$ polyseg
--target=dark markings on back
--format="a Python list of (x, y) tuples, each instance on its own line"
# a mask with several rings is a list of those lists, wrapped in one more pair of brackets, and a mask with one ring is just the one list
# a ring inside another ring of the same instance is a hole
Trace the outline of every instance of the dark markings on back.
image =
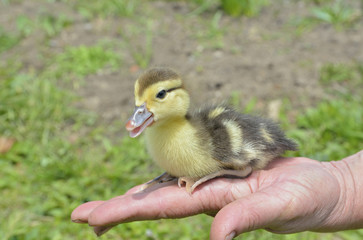
[(147, 88), (151, 85), (161, 81), (164, 81), (172, 79), (178, 79), (180, 78), (178, 74), (172, 70), (167, 68), (154, 68), (147, 71), (143, 74), (140, 77), (138, 81), (139, 81), (139, 93), (138, 91), (139, 96), (143, 96), (142, 95), (146, 88)]
[[(194, 124), (199, 125), (198, 129), (201, 129), (198, 137), (206, 142), (208, 138), (212, 137), (213, 157), (221, 162), (225, 168), (229, 169), (230, 168), (235, 169), (239, 167), (243, 167), (247, 164), (253, 167), (258, 166), (258, 163), (263, 159), (267, 158), (271, 160), (276, 157), (279, 156), (287, 150), (297, 150), (297, 144), (291, 140), (287, 138), (280, 128), (278, 124), (268, 119), (250, 115), (238, 113), (233, 109), (225, 106), (221, 106), (225, 108), (225, 111), (214, 118), (209, 118), (208, 115), (215, 107), (208, 107), (198, 112), (192, 113), (185, 116)], [(225, 127), (222, 123), (223, 119), (232, 120), (238, 124), (242, 131), (243, 145), (247, 144), (252, 145), (256, 151), (257, 156), (249, 158), (248, 153), (244, 151), (244, 147), (242, 146), (240, 153), (236, 154), (231, 150), (231, 142), (227, 131)], [(270, 135), (273, 140), (272, 142), (266, 141), (261, 132), (262, 126)], [(240, 165), (234, 160), (237, 160), (240, 159)]]
[(260, 160), (255, 158), (249, 160), (249, 165), (254, 168), (258, 163)]
[[(211, 107), (207, 107), (200, 111), (193, 113), (189, 116), (186, 117), (194, 123), (200, 125), (199, 129), (204, 129), (205, 131), (200, 132), (199, 138), (203, 139), (210, 138), (212, 139), (213, 153), (213, 158), (217, 159), (221, 161), (228, 161), (234, 155), (231, 152), (231, 144), (227, 130), (221, 120), (224, 118), (217, 117), (212, 120), (208, 116), (210, 112), (214, 110), (217, 106), (213, 106)], [(202, 135), (207, 134), (207, 137)], [(203, 142), (208, 142), (207, 140)]]

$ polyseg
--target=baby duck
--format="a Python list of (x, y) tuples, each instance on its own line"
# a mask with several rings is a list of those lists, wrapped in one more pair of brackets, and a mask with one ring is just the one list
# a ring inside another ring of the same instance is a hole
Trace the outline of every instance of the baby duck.
[(135, 101), (136, 105), (134, 113), (125, 126), (131, 137), (138, 137), (145, 129), (147, 149), (156, 163), (167, 172), (145, 184), (145, 188), (155, 184), (178, 178), (178, 186), (185, 184), (187, 192), (191, 194), (198, 185), (213, 178), (220, 176), (228, 176), (247, 177), (253, 170), (262, 169), (272, 160), (288, 150), (296, 150), (298, 145), (286, 137), (277, 124), (267, 119), (239, 113), (229, 107), (223, 105), (211, 106), (193, 112), (189, 111), (190, 98), (179, 75), (171, 69), (165, 68), (154, 68), (147, 71), (138, 78), (135, 84)]

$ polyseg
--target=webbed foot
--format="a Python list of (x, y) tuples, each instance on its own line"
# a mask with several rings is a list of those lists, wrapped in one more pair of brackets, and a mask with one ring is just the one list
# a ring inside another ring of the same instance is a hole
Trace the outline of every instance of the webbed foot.
[(171, 175), (166, 172), (164, 172), (164, 173), (157, 177), (153, 179), (142, 185), (140, 191), (142, 191), (148, 188), (157, 184), (158, 184), (171, 181), (177, 178)]

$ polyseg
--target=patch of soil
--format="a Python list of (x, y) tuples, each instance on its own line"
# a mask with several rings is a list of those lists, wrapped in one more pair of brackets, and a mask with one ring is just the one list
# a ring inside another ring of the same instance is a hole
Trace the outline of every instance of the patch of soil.
[[(233, 92), (240, 96), (242, 106), (253, 98), (258, 99), (258, 107), (265, 112), (269, 106), (283, 99), (289, 99), (293, 108), (298, 110), (328, 97), (319, 82), (319, 70), (325, 63), (336, 62), (349, 63), (353, 61), (363, 61), (363, 30), (362, 19), (355, 27), (338, 31), (329, 25), (321, 24), (298, 37), (291, 23), (292, 19), (309, 15), (312, 5), (307, 5), (302, 1), (280, 1), (265, 8), (259, 16), (254, 18), (233, 18), (223, 15), (219, 23), (219, 28), (213, 32), (212, 20), (214, 12), (210, 11), (199, 15), (190, 15), (192, 7), (185, 2), (151, 1), (142, 6), (151, 23), (152, 39), (152, 54), (149, 66), (166, 66), (176, 69), (186, 80), (196, 105), (229, 98)], [(123, 66), (115, 72), (106, 72), (86, 77), (85, 84), (77, 91), (83, 98), (82, 107), (98, 112), (106, 123), (115, 120), (125, 121), (133, 108), (133, 85), (135, 80), (142, 72), (132, 56), (132, 50), (144, 47), (145, 35), (142, 31), (142, 24), (136, 24), (133, 19), (112, 17), (105, 19), (84, 20), (74, 9), (62, 2), (55, 2), (42, 5), (42, 12), (56, 13), (60, 11), (74, 19), (74, 24), (49, 42), (47, 46), (39, 46), (36, 36), (30, 36), (22, 42), (25, 47), (14, 48), (5, 55), (6, 59), (16, 55), (20, 61), (26, 61), (28, 65), (38, 68), (44, 65), (39, 57), (45, 47), (49, 52), (59, 52), (67, 46), (90, 45), (103, 41), (119, 42), (116, 50), (124, 59)], [(0, 25), (13, 24), (8, 19), (14, 19), (14, 14), (39, 14), (40, 3), (36, 1), (24, 1), (23, 3), (8, 5), (0, 10)], [(141, 27), (141, 33), (132, 35), (131, 41), (125, 35), (131, 29)], [(223, 46), (219, 48), (211, 47), (218, 41), (217, 37), (221, 39)], [(356, 1), (346, 1), (354, 5)], [(36, 63), (30, 60), (36, 58)]]

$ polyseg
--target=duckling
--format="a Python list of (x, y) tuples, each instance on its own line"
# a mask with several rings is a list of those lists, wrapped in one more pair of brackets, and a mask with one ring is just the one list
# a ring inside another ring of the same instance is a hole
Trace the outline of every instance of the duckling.
[(286, 137), (277, 124), (268, 119), (240, 113), (225, 105), (208, 106), (195, 111), (190, 111), (190, 97), (180, 76), (174, 71), (168, 68), (154, 68), (147, 71), (136, 80), (135, 87), (135, 102), (136, 106), (133, 114), (127, 123), (126, 128), (129, 132), (130, 137), (136, 137), (145, 131), (147, 149), (154, 161), (167, 172), (143, 185), (145, 189), (157, 183), (169, 181), (178, 178), (179, 187), (185, 185), (187, 192), (191, 194), (200, 184), (214, 178), (222, 176), (231, 176), (243, 178), (249, 176), (253, 170), (263, 169), (270, 161), (279, 156), (287, 150), (297, 150), (297, 144)]

